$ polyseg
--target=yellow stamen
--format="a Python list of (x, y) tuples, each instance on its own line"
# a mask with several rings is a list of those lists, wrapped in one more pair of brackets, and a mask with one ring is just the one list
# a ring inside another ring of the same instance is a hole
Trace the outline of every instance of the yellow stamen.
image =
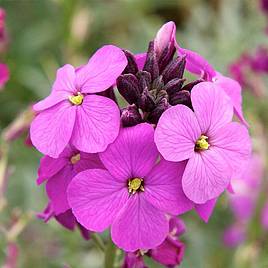
[(208, 142), (208, 137), (204, 135), (201, 135), (199, 139), (196, 141), (195, 148), (197, 150), (207, 150), (209, 148), (210, 144)]
[(72, 164), (76, 164), (79, 160), (80, 162), (80, 154), (79, 153), (71, 157), (70, 161)]
[(139, 178), (133, 178), (128, 181), (128, 192), (134, 194), (139, 190), (142, 191), (144, 191), (144, 188), (142, 184), (143, 183), (143, 179)]
[(69, 101), (74, 105), (81, 105), (83, 101), (84, 96), (79, 92), (78, 91), (77, 95), (75, 95), (69, 96)]

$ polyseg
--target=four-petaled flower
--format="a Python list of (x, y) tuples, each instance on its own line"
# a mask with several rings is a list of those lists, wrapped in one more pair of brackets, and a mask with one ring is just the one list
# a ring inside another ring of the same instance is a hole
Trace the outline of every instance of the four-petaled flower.
[(203, 203), (219, 196), (227, 187), (233, 174), (241, 168), (241, 164), (249, 158), (251, 149), (251, 145), (248, 130), (242, 125), (236, 122), (231, 122), (233, 115), (233, 108), (229, 98), (218, 86), (209, 82), (202, 82), (195, 86), (191, 93), (191, 99), (194, 111), (183, 105), (177, 105), (167, 110), (160, 119), (155, 132), (155, 141), (159, 151), (166, 160), (175, 162), (189, 159), (182, 178), (182, 184), (183, 190), (187, 197), (196, 203)]
[(91, 58), (87, 64), (77, 69), (68, 64), (58, 70), (56, 80), (53, 85), (51, 94), (45, 99), (34, 105), (34, 110), (38, 111), (39, 113), (32, 123), (30, 131), (33, 145), (41, 152), (52, 157), (57, 158), (67, 145), (68, 143), (72, 145), (77, 149), (89, 153), (94, 153), (104, 151), (110, 143), (114, 141), (118, 135), (120, 124), (120, 112), (115, 102), (108, 98), (91, 93), (101, 92), (113, 85), (116, 79), (123, 71), (127, 63), (126, 57), (121, 49), (111, 45), (107, 45), (98, 50)]
[(174, 215), (180, 214), (190, 210), (193, 206), (192, 202), (185, 196), (181, 188), (181, 178), (184, 166), (179, 163), (172, 163), (161, 159), (159, 163), (159, 155), (153, 139), (154, 137), (154, 129), (150, 124), (144, 123), (133, 127), (122, 129), (116, 141), (109, 146), (106, 151), (100, 154), (100, 158), (107, 170), (101, 169), (92, 169), (84, 171), (75, 176), (68, 187), (68, 200), (74, 214), (78, 221), (86, 228), (90, 230), (100, 232), (111, 226), (111, 235), (114, 242), (117, 246), (129, 252), (133, 252), (139, 249), (148, 249), (156, 247), (164, 241), (169, 231), (168, 218), (167, 220), (166, 213)]

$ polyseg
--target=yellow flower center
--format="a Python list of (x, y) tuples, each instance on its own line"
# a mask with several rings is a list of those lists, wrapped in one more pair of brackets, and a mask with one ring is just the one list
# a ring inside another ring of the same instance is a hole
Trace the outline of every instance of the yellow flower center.
[(196, 141), (195, 148), (197, 150), (207, 150), (209, 148), (210, 144), (208, 142), (208, 137), (204, 135), (201, 135), (199, 139)]
[(143, 180), (144, 179), (138, 178), (133, 178), (128, 181), (128, 192), (134, 194), (139, 190), (142, 191), (144, 191)]
[(76, 164), (79, 160), (80, 162), (80, 153), (77, 154), (71, 157), (70, 161), (72, 164)]
[(83, 101), (84, 96), (79, 92), (78, 91), (77, 95), (75, 95), (69, 96), (69, 101), (74, 105), (81, 105)]

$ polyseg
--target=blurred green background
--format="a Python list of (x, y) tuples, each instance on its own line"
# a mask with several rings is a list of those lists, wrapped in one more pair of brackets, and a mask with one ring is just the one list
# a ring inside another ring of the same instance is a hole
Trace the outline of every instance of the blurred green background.
[[(6, 127), (17, 115), (32, 103), (48, 95), (58, 67), (66, 63), (76, 66), (84, 63), (96, 49), (104, 44), (112, 43), (135, 52), (142, 52), (146, 50), (148, 41), (152, 40), (157, 31), (165, 21), (174, 20), (177, 25), (177, 41), (184, 46), (197, 51), (208, 59), (220, 72), (227, 73), (227, 66), (244, 51), (251, 51), (259, 44), (268, 45), (268, 38), (264, 33), (266, 19), (259, 10), (258, 1), (248, 0), (135, 0), (120, 0), (116, 1), (106, 0), (0, 0), (0, 6), (6, 10), (7, 15), (6, 22), (10, 40), (8, 50), (2, 57), (2, 61), (8, 64), (12, 76), (5, 89), (0, 94), (0, 131)], [(73, 233), (64, 229), (53, 220), (46, 224), (35, 218), (35, 213), (42, 210), (47, 205), (43, 186), (37, 187), (35, 181), (40, 154), (33, 149), (24, 145), (25, 136), (12, 143), (10, 151), (9, 164), (12, 170), (6, 194), (7, 205), (0, 215), (0, 223), (8, 227), (11, 218), (18, 214), (30, 214), (27, 224), (18, 237), (19, 253), (19, 267), (28, 268), (64, 267), (65, 264), (73, 268), (95, 268), (102, 267), (103, 254), (93, 247), (92, 241), (85, 242), (77, 231)], [(209, 224), (205, 224), (192, 212), (184, 216), (187, 226), (187, 233), (182, 237), (186, 244), (186, 255), (181, 267), (187, 268), (268, 267), (268, 235), (259, 231), (260, 228), (257, 221), (250, 225), (252, 236), (236, 250), (225, 248), (221, 239), (223, 230), (233, 220), (224, 196), (219, 201)], [(264, 147), (261, 135), (267, 126), (267, 99), (257, 100), (250, 94), (246, 92), (244, 106), (247, 117), (254, 126), (252, 130), (258, 147)], [(0, 233), (0, 265), (4, 262), (6, 251), (6, 241), (4, 235)], [(266, 246), (259, 247), (258, 240), (260, 236), (267, 238)], [(148, 267), (161, 267), (151, 263)]]

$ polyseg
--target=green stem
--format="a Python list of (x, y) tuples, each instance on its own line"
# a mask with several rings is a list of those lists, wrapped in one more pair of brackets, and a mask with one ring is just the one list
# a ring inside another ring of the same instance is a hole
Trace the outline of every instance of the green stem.
[(105, 260), (104, 267), (107, 268), (114, 268), (115, 257), (116, 253), (116, 247), (112, 241), (110, 237), (107, 243), (105, 254)]
[(105, 246), (100, 236), (96, 233), (91, 233), (91, 238), (99, 249), (103, 252), (105, 252)]

